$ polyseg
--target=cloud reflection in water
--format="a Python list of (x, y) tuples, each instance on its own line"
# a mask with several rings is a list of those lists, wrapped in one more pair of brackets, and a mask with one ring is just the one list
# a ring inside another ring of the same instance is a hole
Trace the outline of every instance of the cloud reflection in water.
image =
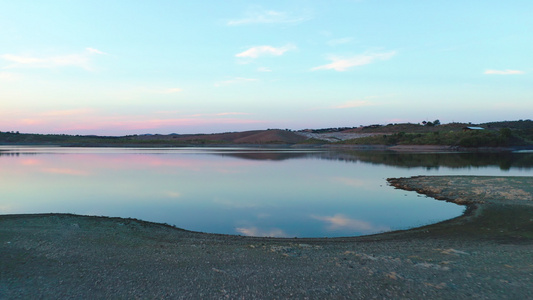
[(363, 220), (351, 219), (344, 215), (340, 214), (336, 214), (333, 216), (320, 216), (312, 215), (311, 217), (317, 220), (322, 221), (328, 225), (326, 227), (328, 231), (339, 231), (346, 230), (360, 232), (365, 234), (389, 231), (391, 227), (383, 226), (377, 226)]
[(236, 228), (236, 231), (241, 234), (246, 236), (267, 237), (288, 237), (288, 234), (282, 230), (278, 228), (274, 228), (267, 230), (263, 230), (256, 227), (238, 227), (240, 228)]

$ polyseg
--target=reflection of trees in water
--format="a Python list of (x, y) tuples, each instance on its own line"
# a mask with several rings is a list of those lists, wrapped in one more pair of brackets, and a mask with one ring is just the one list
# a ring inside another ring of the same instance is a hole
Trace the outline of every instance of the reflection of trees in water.
[(277, 151), (257, 152), (253, 151), (247, 152), (239, 152), (233, 153), (228, 151), (227, 153), (217, 153), (217, 155), (226, 156), (244, 159), (255, 160), (273, 160), (278, 161), (290, 159), (303, 158), (314, 157), (318, 153), (310, 152), (291, 152)]
[(351, 162), (361, 162), (407, 168), (416, 167), (424, 167), (430, 169), (437, 169), (441, 167), (458, 168), (496, 166), (503, 170), (507, 170), (511, 168), (533, 168), (533, 153), (512, 153), (508, 152), (490, 153), (404, 153), (388, 151), (331, 151), (311, 152), (271, 151), (261, 152), (249, 151), (251, 152), (223, 153), (218, 155), (255, 160), (280, 160), (303, 158), (310, 158)]
[(4, 151), (0, 150), (0, 157), (4, 156), (5, 157), (11, 157), (15, 156), (17, 157), (21, 155), (37, 155), (42, 153), (30, 152), (18, 152)]
[[(533, 153), (513, 153), (509, 152), (475, 153), (411, 153), (387, 151), (352, 151), (344, 150), (308, 151), (304, 150), (300, 151), (296, 150), (259, 150), (237, 151), (230, 150), (220, 153), (213, 153), (221, 156), (232, 157), (251, 160), (266, 160), (279, 161), (291, 159), (317, 159), (332, 160), (350, 162), (359, 162), (408, 168), (417, 167), (424, 167), (428, 169), (437, 169), (441, 167), (458, 168), (496, 166), (503, 170), (508, 170), (511, 168), (523, 168), (528, 169), (533, 168)], [(0, 157), (27, 155), (37, 155), (41, 153), (4, 151), (0, 150)]]
[(524, 168), (528, 169), (533, 167), (533, 153), (512, 153), (508, 152), (490, 153), (403, 153), (383, 151), (345, 151), (338, 154), (333, 154), (334, 156), (338, 155), (338, 159), (345, 160), (360, 161), (375, 164), (380, 164), (407, 168), (416, 167), (424, 167), (430, 169), (437, 169), (441, 167), (457, 168), (472, 167), (498, 166), (503, 170), (507, 170), (511, 168)]
[(18, 156), (21, 154), (18, 152), (10, 152), (0, 151), (0, 156)]

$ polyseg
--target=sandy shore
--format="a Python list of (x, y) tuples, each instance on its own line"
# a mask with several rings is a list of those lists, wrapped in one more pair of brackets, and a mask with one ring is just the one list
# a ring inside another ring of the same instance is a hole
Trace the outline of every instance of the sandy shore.
[(0, 299), (110, 298), (247, 299), (295, 298), (308, 299), (340, 298), (356, 299), (529, 299), (533, 293), (533, 177), (450, 177), (440, 176), (390, 180), (392, 185), (445, 200), (468, 205), (467, 213), (461, 217), (441, 223), (410, 230), (363, 237), (322, 239), (271, 239), (195, 233), (159, 224), (127, 219), (62, 215), (0, 215)]

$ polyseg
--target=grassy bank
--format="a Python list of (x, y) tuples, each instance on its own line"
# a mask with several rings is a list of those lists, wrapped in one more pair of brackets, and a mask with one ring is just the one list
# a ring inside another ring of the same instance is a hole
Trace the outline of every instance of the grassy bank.
[(365, 137), (338, 142), (337, 144), (360, 145), (440, 145), (464, 147), (472, 148), (477, 147), (504, 147), (532, 145), (529, 135), (521, 132), (514, 132), (509, 129), (502, 129), (497, 131), (483, 131), (479, 130), (465, 131), (437, 131), (425, 133), (411, 133), (401, 132), (389, 134), (377, 134), (373, 136)]

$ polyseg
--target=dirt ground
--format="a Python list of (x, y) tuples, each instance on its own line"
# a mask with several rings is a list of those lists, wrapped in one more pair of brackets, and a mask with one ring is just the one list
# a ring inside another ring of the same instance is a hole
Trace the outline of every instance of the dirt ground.
[(53, 299), (62, 298), (151, 299), (155, 298), (186, 299), (276, 299), (283, 298), (318, 299), (533, 299), (533, 177), (453, 177), (439, 176), (389, 180), (391, 185), (469, 206), (463, 217), (424, 227), (372, 236), (323, 239), (287, 239), (261, 238), (195, 233), (159, 224), (127, 219), (56, 214), (42, 215), (0, 215), (0, 299)]

